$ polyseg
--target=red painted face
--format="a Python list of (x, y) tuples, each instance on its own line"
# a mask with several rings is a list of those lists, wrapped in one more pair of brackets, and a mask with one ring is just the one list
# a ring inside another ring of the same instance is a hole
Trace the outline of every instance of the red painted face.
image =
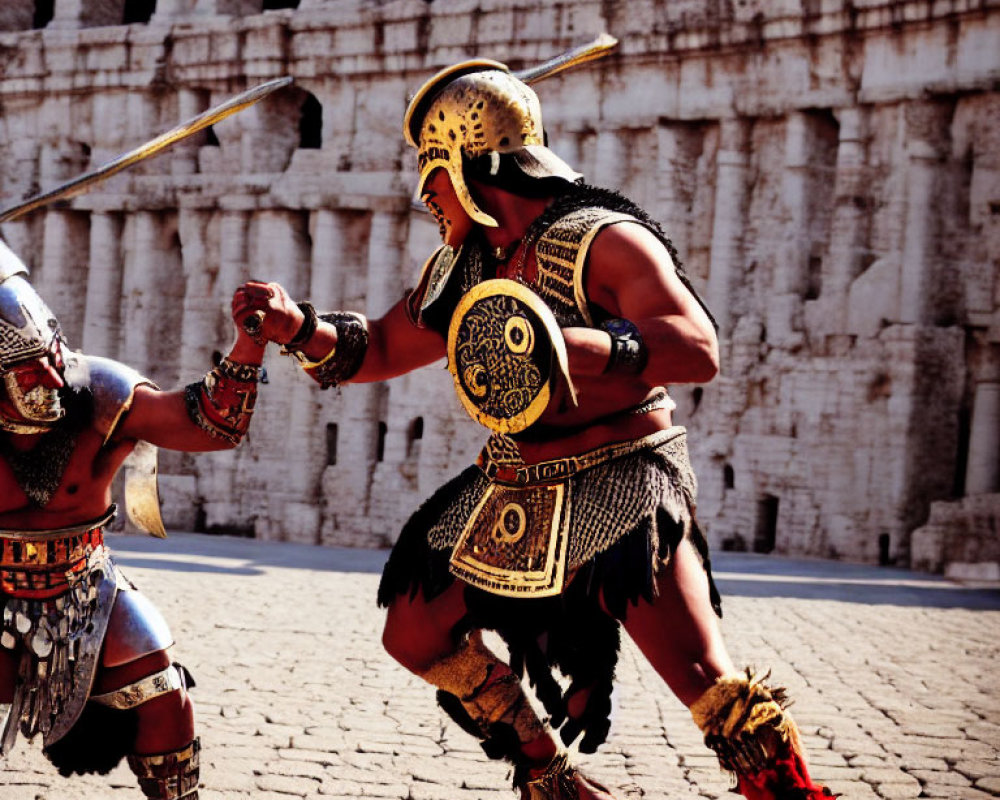
[(442, 240), (447, 244), (457, 249), (464, 241), (475, 224), (457, 197), (448, 174), (444, 169), (438, 168), (432, 172), (424, 184), (421, 200), (428, 208), (438, 223)]

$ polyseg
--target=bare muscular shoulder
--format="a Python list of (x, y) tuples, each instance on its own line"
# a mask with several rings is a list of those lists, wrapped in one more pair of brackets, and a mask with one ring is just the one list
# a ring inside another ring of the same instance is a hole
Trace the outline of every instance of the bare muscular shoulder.
[(693, 298), (677, 276), (675, 265), (666, 247), (652, 231), (637, 222), (621, 222), (603, 228), (595, 238), (588, 254), (585, 277), (585, 288), (590, 301), (613, 315), (633, 320), (682, 313)]

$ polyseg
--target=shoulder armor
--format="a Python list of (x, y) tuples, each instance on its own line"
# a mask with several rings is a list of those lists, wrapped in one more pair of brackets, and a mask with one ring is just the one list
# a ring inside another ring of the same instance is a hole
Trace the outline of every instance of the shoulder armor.
[(106, 358), (75, 353), (67, 357), (67, 371), (74, 373), (71, 383), (89, 389), (93, 397), (94, 413), (93, 425), (107, 440), (115, 430), (122, 415), (128, 411), (132, 404), (135, 388), (140, 385), (156, 386), (153, 382), (137, 371), (119, 362)]
[(423, 312), (439, 298), (457, 262), (460, 251), (455, 251), (450, 245), (441, 245), (428, 259), (422, 268), (417, 288), (414, 293), (416, 304), (415, 322), (423, 328)]
[(584, 268), (589, 248), (599, 231), (609, 225), (624, 221), (639, 221), (632, 215), (599, 207), (586, 207), (570, 212), (553, 223), (540, 238), (536, 248), (536, 256), (538, 264), (538, 290), (547, 300), (556, 299), (566, 306), (568, 311), (572, 310), (580, 314), (587, 325), (594, 325), (584, 287)]
[[(89, 390), (93, 398), (93, 427), (108, 441), (116, 429), (122, 416), (129, 410), (133, 401), (135, 388), (140, 385), (156, 386), (153, 382), (134, 369), (114, 360), (71, 352), (66, 357), (66, 372), (68, 384), (76, 388)], [(157, 448), (147, 442), (138, 441), (123, 465), (125, 507), (129, 518), (138, 529), (159, 537), (166, 536), (160, 515), (157, 482)]]

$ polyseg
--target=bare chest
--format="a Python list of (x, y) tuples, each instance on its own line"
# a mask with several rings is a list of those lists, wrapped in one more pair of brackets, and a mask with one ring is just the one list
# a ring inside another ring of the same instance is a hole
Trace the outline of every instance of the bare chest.
[(0, 527), (36, 529), (56, 527), (99, 516), (109, 506), (111, 483), (118, 468), (131, 449), (131, 443), (104, 448), (101, 436), (91, 429), (73, 432), (57, 431), (19, 443), (12, 442), (9, 436), (0, 443)]

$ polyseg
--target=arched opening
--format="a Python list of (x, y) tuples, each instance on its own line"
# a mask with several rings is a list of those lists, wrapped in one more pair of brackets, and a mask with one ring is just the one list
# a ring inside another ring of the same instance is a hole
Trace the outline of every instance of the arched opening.
[(407, 458), (415, 456), (419, 451), (419, 443), (423, 436), (424, 424), (424, 420), (421, 415), (412, 420), (409, 427), (407, 441)]
[(286, 9), (297, 9), (299, 5), (300, 0), (264, 0), (263, 2), (262, 11)]
[(303, 149), (320, 149), (322, 145), (322, 105), (313, 94), (307, 93), (301, 107), (301, 114), (299, 124), (299, 147)]
[(156, 9), (156, 0), (126, 0), (123, 11), (122, 24), (144, 24), (149, 22)]
[(387, 424), (381, 420), (378, 424), (378, 428), (376, 448), (376, 461), (380, 462), (384, 461), (385, 449), (385, 443), (387, 432)]
[(878, 538), (878, 562), (880, 566), (889, 566), (892, 562), (890, 552), (891, 538), (889, 533), (881, 533)]
[(735, 488), (735, 476), (733, 467), (728, 463), (723, 466), (723, 476), (724, 488), (728, 490)]
[(334, 466), (337, 462), (338, 436), (338, 427), (337, 423), (328, 423), (326, 426), (326, 466)]
[(759, 553), (770, 553), (775, 549), (779, 506), (779, 499), (772, 495), (766, 494), (758, 501), (757, 508), (753, 546), (753, 551)]
[(822, 285), (822, 257), (814, 255), (809, 257), (808, 262), (806, 288), (804, 300), (815, 300), (820, 297)]

